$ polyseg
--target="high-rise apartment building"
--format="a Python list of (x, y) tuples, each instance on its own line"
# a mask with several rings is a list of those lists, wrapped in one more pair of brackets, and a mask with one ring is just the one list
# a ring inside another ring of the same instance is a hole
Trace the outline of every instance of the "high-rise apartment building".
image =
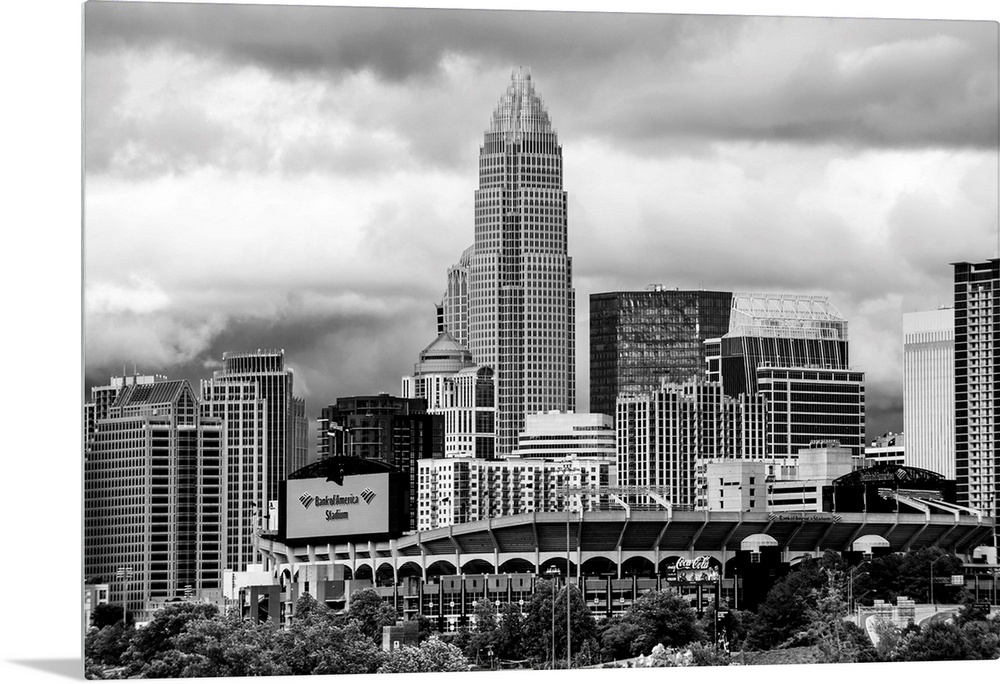
[(471, 350), (474, 363), (494, 369), (498, 392), (497, 417), (497, 450), (500, 455), (512, 453), (527, 414), (540, 411), (575, 409), (575, 296), (572, 284), (572, 265), (567, 246), (567, 196), (563, 188), (562, 149), (542, 100), (537, 96), (530, 74), (518, 67), (496, 109), (479, 152), (479, 186), (475, 194), (474, 243), (450, 271), (442, 308), (447, 331)]
[(995, 258), (981, 263), (954, 263), (955, 384), (955, 471), (958, 504), (984, 510), (994, 517), (1000, 514), (1000, 385), (1000, 259)]
[(254, 545), (254, 537), (258, 524), (258, 519), (266, 516), (268, 511), (269, 472), (268, 465), (269, 403), (261, 395), (260, 380), (236, 377), (218, 377), (201, 382), (201, 415), (222, 420), (226, 430), (227, 510), (227, 545), (225, 568), (237, 572), (244, 572), (249, 565), (262, 563), (259, 551)]
[[(252, 457), (264, 459), (263, 474), (264, 505), (278, 500), (280, 482), (290, 473), (306, 465), (308, 450), (308, 420), (306, 416), (304, 399), (293, 395), (294, 374), (286, 365), (283, 351), (258, 350), (254, 352), (225, 352), (223, 356), (223, 369), (214, 372), (211, 380), (203, 384), (202, 390), (209, 401), (205, 415), (234, 418), (232, 411), (244, 409), (228, 406), (231, 386), (234, 396), (240, 396), (248, 412), (257, 413), (254, 402), (264, 400), (264, 423), (254, 428), (255, 416), (241, 417), (239, 423), (232, 423), (232, 430), (262, 430), (264, 434), (240, 436), (239, 442), (247, 453), (252, 453), (258, 440), (263, 446), (263, 453)], [(255, 487), (258, 470), (252, 463), (241, 470), (244, 481), (239, 487), (247, 492), (249, 503), (257, 495), (248, 493)], [(255, 393), (249, 390), (252, 386), (256, 387)]]
[(490, 459), (495, 456), (496, 386), (493, 369), (475, 365), (468, 349), (459, 343), (448, 332), (443, 332), (421, 352), (413, 374), (402, 378), (400, 395), (404, 398), (419, 398), (427, 401), (427, 413), (443, 415), (444, 421), (445, 457), (453, 457), (459, 455)]
[[(597, 488), (616, 486), (615, 463), (613, 458), (591, 456), (564, 458), (514, 458), (491, 461), (466, 457), (420, 460), (417, 511), (418, 529), (423, 530), (478, 520), (541, 511), (589, 511), (606, 509), (614, 505), (612, 497)], [(592, 494), (578, 490), (595, 490)]]
[(109, 408), (107, 417), (97, 421), (92, 444), (86, 455), (84, 469), (84, 571), (86, 577), (100, 577), (110, 584), (110, 602), (125, 603), (142, 621), (157, 604), (189, 596), (221, 602), (221, 584), (226, 542), (226, 499), (225, 434), (221, 420), (199, 416), (198, 400), (187, 380), (125, 385)]
[(955, 479), (955, 310), (951, 308), (903, 314), (904, 351), (903, 356), (904, 375), (903, 402), (903, 432), (906, 436), (905, 464), (929, 470), (942, 475), (947, 479)]
[(663, 381), (681, 383), (705, 373), (705, 341), (728, 333), (732, 304), (732, 294), (727, 292), (667, 289), (659, 285), (652, 285), (641, 291), (610, 292), (590, 295), (590, 408), (592, 412), (614, 415), (617, 396), (621, 394), (633, 396), (656, 391)]
[[(764, 401), (762, 395), (742, 395), (737, 398), (726, 396), (721, 383), (696, 377), (684, 383), (664, 383), (657, 391), (632, 397), (621, 395), (617, 403), (616, 429), (618, 460), (617, 478), (623, 486), (655, 488), (677, 507), (695, 507), (697, 491), (696, 460), (701, 459), (764, 459)], [(635, 503), (655, 503), (640, 496), (628, 498)]]

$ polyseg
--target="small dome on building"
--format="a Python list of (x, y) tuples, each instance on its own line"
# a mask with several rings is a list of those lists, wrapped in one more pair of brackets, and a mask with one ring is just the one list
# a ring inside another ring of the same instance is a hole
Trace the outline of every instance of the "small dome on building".
[(743, 551), (759, 552), (762, 547), (773, 547), (778, 546), (778, 542), (772, 537), (766, 534), (761, 533), (750, 535), (741, 541), (740, 548)]

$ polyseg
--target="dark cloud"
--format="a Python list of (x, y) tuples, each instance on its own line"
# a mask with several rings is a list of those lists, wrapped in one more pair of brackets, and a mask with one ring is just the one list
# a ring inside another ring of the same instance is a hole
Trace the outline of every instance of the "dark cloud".
[[(167, 45), (240, 63), (250, 63), (279, 72), (372, 72), (389, 82), (435, 77), (439, 72), (441, 56), (452, 53), (475, 55), (507, 64), (525, 64), (521, 59), (547, 62), (559, 68), (605, 64), (631, 45), (639, 52), (657, 44), (658, 54), (679, 44), (696, 45), (701, 41), (690, 39), (689, 17), (599, 13), (535, 12), (244, 5), (216, 5), (92, 2), (85, 6), (86, 49), (96, 54), (125, 47)], [(738, 18), (715, 18), (715, 22), (738, 23)]]
[[(434, 338), (434, 312), (431, 306), (400, 306), (389, 312), (302, 315), (298, 302), (291, 301), (287, 311), (272, 317), (234, 316), (200, 341), (180, 332), (178, 338), (186, 348), (173, 347), (169, 357), (139, 344), (122, 344), (120, 357), (111, 359), (106, 348), (85, 355), (85, 386), (103, 385), (112, 376), (137, 369), (140, 374), (161, 373), (172, 379), (188, 379), (197, 390), (201, 380), (211, 378), (213, 371), (220, 368), (224, 352), (264, 349), (284, 349), (286, 362), (295, 371), (295, 394), (306, 399), (309, 422), (314, 425), (320, 409), (341, 396), (386, 392), (398, 394), (401, 376), (410, 373), (420, 350)], [(136, 319), (148, 328), (177, 330), (183, 327), (169, 314), (144, 315), (119, 314), (88, 322), (88, 328), (117, 329), (127, 335), (132, 328), (127, 319)], [(310, 430), (310, 451), (315, 450), (314, 437)]]

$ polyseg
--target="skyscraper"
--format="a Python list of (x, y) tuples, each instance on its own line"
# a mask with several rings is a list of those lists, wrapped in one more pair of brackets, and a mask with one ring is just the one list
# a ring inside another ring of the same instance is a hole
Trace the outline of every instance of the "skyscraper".
[[(236, 423), (225, 404), (238, 395), (241, 401), (250, 402), (246, 410), (256, 412), (257, 408), (248, 408), (258, 399), (263, 400), (265, 421), (255, 429), (263, 429), (263, 447), (264, 507), (270, 502), (278, 500), (280, 482), (290, 473), (306, 465), (308, 449), (308, 420), (306, 416), (304, 400), (293, 395), (293, 371), (285, 366), (284, 351), (257, 350), (256, 352), (225, 352), (223, 356), (223, 370), (213, 372), (213, 378), (203, 384), (202, 391), (208, 403), (204, 410), (207, 415), (230, 418), (232, 429), (251, 429), (244, 419)], [(240, 488), (252, 488), (259, 482), (259, 472), (252, 467), (242, 469), (244, 481)], [(250, 447), (251, 441), (261, 438), (241, 436), (240, 441)], [(256, 386), (255, 395), (250, 392), (251, 386)]]
[(268, 452), (268, 402), (262, 397), (259, 379), (221, 377), (201, 382), (201, 412), (203, 416), (222, 419), (226, 430), (227, 506), (227, 544), (225, 568), (238, 572), (245, 572), (247, 565), (261, 563), (259, 551), (254, 547), (254, 536), (257, 526), (257, 519), (267, 513)]
[(614, 416), (617, 396), (621, 394), (634, 396), (658, 390), (663, 380), (674, 383), (682, 383), (705, 372), (705, 341), (728, 333), (732, 295), (726, 292), (676, 290), (653, 284), (643, 291), (611, 292), (590, 295), (590, 411)]
[(955, 346), (954, 309), (944, 308), (936, 311), (916, 312), (903, 315), (904, 354), (903, 432), (906, 442), (905, 464), (930, 470), (942, 475), (947, 479), (955, 479)]
[[(149, 611), (166, 601), (192, 595), (201, 599), (221, 601), (223, 560), (226, 545), (224, 500), (226, 483), (224, 451), (225, 433), (220, 419), (201, 417), (193, 390), (186, 380), (124, 385), (108, 410), (108, 417), (98, 420), (84, 466), (84, 572), (87, 577), (99, 576), (110, 583), (110, 601), (126, 604), (141, 619), (148, 619)], [(130, 571), (117, 578), (119, 568)]]
[(722, 380), (727, 395), (734, 396), (747, 392), (757, 392), (756, 370), (764, 365), (837, 369), (848, 369), (848, 325), (836, 308), (823, 296), (737, 292), (733, 296), (728, 332), (708, 347), (709, 377)]
[(849, 369), (848, 323), (825, 296), (737, 292), (733, 294), (729, 331), (720, 338), (705, 342), (708, 379), (721, 381), (726, 394), (733, 397), (743, 394), (763, 393), (766, 402), (767, 438), (766, 455), (777, 458), (796, 457), (798, 450), (817, 440), (836, 440), (856, 456), (863, 455), (865, 443), (865, 397), (864, 372)]
[(1000, 275), (1000, 259), (995, 258), (981, 263), (954, 262), (955, 349), (955, 456), (958, 504), (986, 510), (989, 515), (996, 516), (1000, 511), (1000, 391)]
[(493, 114), (479, 155), (479, 187), (475, 192), (474, 245), (463, 253), (460, 263), (449, 270), (448, 287), (442, 304), (446, 329), (472, 352), (474, 363), (495, 369), (498, 391), (497, 424), (497, 453), (504, 456), (514, 450), (527, 413), (552, 410), (572, 410), (575, 405), (575, 295), (572, 285), (572, 266), (567, 247), (567, 196), (562, 187), (562, 149), (542, 100), (537, 96), (530, 74), (520, 68), (512, 71), (511, 82)]

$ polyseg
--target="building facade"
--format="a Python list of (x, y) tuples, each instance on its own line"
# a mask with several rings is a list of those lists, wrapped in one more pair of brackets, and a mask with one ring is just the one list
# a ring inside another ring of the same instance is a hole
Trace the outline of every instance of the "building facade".
[(268, 482), (274, 471), (268, 465), (270, 461), (268, 447), (275, 443), (268, 439), (270, 416), (267, 409), (274, 407), (275, 402), (268, 402), (261, 394), (261, 380), (237, 376), (218, 376), (210, 380), (202, 380), (200, 411), (203, 416), (222, 420), (226, 434), (227, 493), (226, 497), (227, 545), (225, 568), (240, 573), (250, 565), (261, 563), (261, 557), (253, 542), (259, 519), (267, 516), (269, 496), (275, 492)]
[(903, 432), (907, 440), (906, 464), (940, 473), (949, 479), (955, 479), (955, 309), (944, 308), (932, 311), (903, 314), (904, 354)]
[(423, 350), (411, 376), (403, 376), (401, 384), (401, 398), (423, 398), (427, 403), (427, 413), (443, 415), (444, 420), (445, 457), (452, 457), (461, 455), (490, 459), (495, 457), (496, 383), (492, 368), (473, 365), (470, 352), (447, 332), (441, 332), (434, 342)]
[(194, 392), (187, 380), (124, 386), (108, 411), (108, 417), (97, 422), (92, 447), (86, 455), (84, 471), (84, 576), (102, 578), (110, 584), (109, 602), (124, 604), (140, 621), (148, 617), (151, 605), (177, 598), (191, 597), (221, 602), (221, 582), (226, 546), (226, 507), (225, 430), (220, 419), (201, 417)]
[(1000, 511), (1000, 386), (1000, 258), (978, 263), (954, 263), (955, 346), (955, 478), (957, 482), (957, 504), (983, 510), (995, 517)]
[(621, 394), (633, 396), (656, 391), (663, 381), (682, 383), (705, 372), (705, 341), (728, 333), (733, 294), (726, 292), (668, 289), (660, 285), (652, 285), (641, 291), (611, 292), (590, 295), (590, 411), (614, 416), (617, 397)]
[[(634, 397), (619, 396), (615, 426), (617, 447), (618, 479), (623, 486), (659, 489), (675, 507), (693, 508), (697, 502), (696, 459), (760, 459), (765, 457), (764, 418), (765, 404), (761, 395), (742, 395), (737, 398), (726, 396), (721, 383), (696, 378), (684, 383), (663, 383), (658, 391)], [(657, 504), (641, 494), (630, 498), (635, 505)]]
[(884, 464), (889, 465), (907, 465), (907, 456), (906, 439), (904, 434), (889, 432), (878, 437), (869, 444), (865, 451), (865, 461), (868, 466)]
[(322, 409), (318, 422), (319, 439), (318, 448), (320, 461), (335, 456), (382, 461), (408, 475), (409, 517), (409, 530), (416, 529), (417, 521), (416, 507), (411, 504), (418, 499), (418, 464), (425, 459), (444, 458), (444, 416), (427, 413), (427, 400), (414, 398), (400, 398), (383, 393), (376, 395), (337, 398), (337, 403)]
[(813, 367), (778, 367), (764, 366), (758, 368), (755, 377), (759, 395), (763, 397), (766, 409), (766, 452), (769, 458), (793, 457), (802, 449), (819, 440), (836, 440), (856, 456), (861, 456), (865, 450), (865, 375), (858, 371), (821, 369)]
[(594, 413), (578, 414), (570, 412), (550, 411), (527, 416), (525, 428), (519, 436), (517, 448), (511, 456), (519, 458), (539, 458), (552, 459), (590, 456), (616, 460), (616, 436), (611, 416)]
[(733, 294), (728, 333), (706, 345), (709, 379), (722, 381), (726, 394), (733, 396), (757, 391), (757, 369), (762, 366), (803, 367), (845, 370), (849, 368), (847, 322), (825, 296), (738, 292)]
[(589, 493), (571, 492), (566, 489), (589, 489), (616, 486), (616, 468), (614, 459), (590, 456), (561, 458), (557, 460), (538, 458), (512, 458), (492, 461), (462, 457), (419, 461), (418, 530), (426, 530), (478, 520), (536, 512), (595, 510), (609, 508), (612, 500), (607, 493)]
[(458, 342), (468, 345), (475, 363), (494, 369), (497, 385), (497, 454), (506, 455), (513, 451), (527, 414), (550, 410), (573, 410), (575, 405), (575, 295), (572, 285), (572, 264), (567, 245), (567, 196), (563, 188), (562, 149), (543, 102), (537, 95), (530, 74), (518, 67), (494, 113), (479, 154), (479, 186), (475, 194), (474, 244), (450, 271), (442, 308), (446, 327)]
[(89, 449), (95, 430), (97, 422), (107, 417), (109, 410), (120, 391), (126, 386), (166, 381), (167, 377), (159, 374), (149, 375), (139, 375), (135, 373), (131, 376), (125, 375), (123, 370), (123, 375), (111, 377), (108, 385), (91, 387), (91, 401), (84, 404), (84, 450)]
[(263, 433), (265, 482), (264, 487), (265, 503), (277, 499), (279, 483), (290, 473), (306, 465), (308, 450), (308, 424), (304, 399), (294, 396), (294, 373), (285, 365), (284, 350), (258, 350), (254, 352), (225, 352), (223, 356), (223, 370), (213, 372), (213, 378), (202, 386), (208, 387), (212, 402), (207, 410), (210, 415), (222, 415), (224, 412), (217, 399), (222, 396), (223, 387), (245, 388), (256, 384), (256, 398), (264, 400), (266, 420)]

